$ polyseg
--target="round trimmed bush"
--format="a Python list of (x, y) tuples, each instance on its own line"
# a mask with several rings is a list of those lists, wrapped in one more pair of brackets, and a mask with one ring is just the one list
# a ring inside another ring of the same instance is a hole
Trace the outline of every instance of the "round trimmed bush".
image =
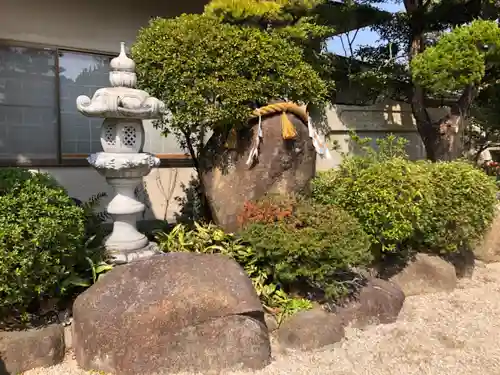
[(332, 205), (323, 205), (300, 198), (280, 197), (269, 197), (256, 203), (247, 203), (244, 212), (240, 217), (241, 231), (239, 236), (253, 247), (258, 255), (260, 264), (266, 264), (275, 282), (283, 287), (288, 292), (295, 284), (323, 290), (327, 298), (337, 298), (345, 294), (349, 289), (344, 282), (355, 266), (367, 266), (372, 260), (369, 239), (356, 219), (340, 208)]
[(325, 101), (327, 94), (327, 85), (306, 60), (302, 49), (285, 38), (258, 28), (227, 24), (206, 14), (185, 14), (175, 18), (156, 18), (139, 31), (137, 39), (131, 50), (133, 59), (136, 63), (139, 86), (163, 101), (172, 113), (166, 124), (169, 130), (180, 136), (193, 133), (202, 126), (207, 126), (217, 131), (237, 125), (246, 125), (252, 110), (256, 107), (268, 104), (269, 100), (285, 97), (289, 100), (321, 105)]
[(2, 317), (26, 313), (36, 308), (38, 302), (43, 299), (59, 296), (59, 284), (67, 277), (78, 260), (78, 250), (82, 248), (85, 237), (85, 214), (82, 208), (77, 207), (74, 202), (52, 177), (42, 173), (33, 173), (27, 170), (14, 168), (0, 169), (0, 318)]
[(482, 171), (465, 161), (454, 161), (452, 162), (442, 162), (426, 165), (429, 172), (429, 180), (433, 188), (433, 204), (429, 205), (427, 214), (423, 218), (423, 231), (416, 240), (423, 249), (443, 254), (458, 251), (456, 250), (471, 248), (484, 236), (494, 218), (496, 203), (496, 184)]
[(425, 214), (424, 210), (429, 206), (428, 200), (432, 198), (434, 189), (429, 179), (426, 163), (417, 163), (409, 161), (403, 158), (396, 157), (379, 162), (372, 163), (361, 169), (352, 171), (342, 169), (334, 170), (319, 174), (313, 182), (313, 196), (316, 201), (325, 204), (338, 205), (357, 218), (372, 241), (372, 250), (376, 254), (401, 250), (412, 240), (416, 232), (423, 224), (420, 217)]

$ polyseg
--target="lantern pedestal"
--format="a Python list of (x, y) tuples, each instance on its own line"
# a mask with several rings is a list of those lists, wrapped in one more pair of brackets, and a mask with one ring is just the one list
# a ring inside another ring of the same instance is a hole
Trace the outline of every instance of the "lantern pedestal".
[(148, 175), (152, 168), (158, 166), (160, 161), (153, 155), (145, 153), (131, 154), (126, 154), (101, 152), (91, 155), (88, 159), (89, 163), (102, 175), (106, 178), (107, 183), (112, 186), (115, 194), (107, 207), (107, 212), (113, 220), (113, 231), (105, 240), (104, 245), (115, 263), (126, 263), (133, 259), (144, 258), (158, 251), (156, 245), (149, 242), (146, 236), (137, 230), (136, 222), (145, 210), (145, 205), (137, 199), (135, 192), (136, 187), (141, 183), (144, 176)]

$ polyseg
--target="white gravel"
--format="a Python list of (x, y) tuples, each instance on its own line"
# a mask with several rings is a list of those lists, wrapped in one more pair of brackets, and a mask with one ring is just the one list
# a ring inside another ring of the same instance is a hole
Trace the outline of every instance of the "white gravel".
[[(313, 353), (290, 352), (277, 355), (273, 363), (261, 371), (230, 373), (237, 375), (366, 375), (500, 375), (500, 263), (486, 265), (482, 265), (477, 268), (472, 279), (460, 280), (460, 287), (451, 293), (439, 293), (408, 298), (397, 322), (389, 325), (375, 326), (363, 331), (349, 329), (345, 340), (338, 344)], [(89, 373), (78, 369), (70, 354), (66, 362), (58, 366), (30, 371), (25, 375), (80, 375)]]

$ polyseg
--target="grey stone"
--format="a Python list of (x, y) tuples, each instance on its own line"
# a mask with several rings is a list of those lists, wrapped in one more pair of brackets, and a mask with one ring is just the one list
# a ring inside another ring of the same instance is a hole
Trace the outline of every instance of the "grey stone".
[(62, 325), (51, 325), (43, 328), (18, 331), (0, 332), (0, 375), (17, 374), (39, 367), (48, 367), (62, 362), (65, 353), (64, 334)]
[(324, 311), (320, 308), (303, 311), (297, 313), (283, 323), (277, 331), (278, 338), (281, 348), (287, 348), (305, 350), (312, 350), (336, 343), (342, 340), (345, 335), (342, 318), (335, 314)]
[(208, 373), (237, 368), (257, 369), (266, 366), (270, 360), (270, 343), (261, 303), (249, 279), (241, 267), (231, 259), (223, 256), (186, 253), (175, 253), (155, 256), (116, 267), (101, 280), (78, 297), (73, 308), (73, 346), (78, 364), (86, 370), (98, 370), (119, 375), (134, 375), (188, 371)]
[(278, 323), (274, 315), (267, 313), (265, 313), (265, 322), (269, 332), (273, 332), (278, 329)]
[(350, 325), (357, 328), (363, 328), (372, 324), (387, 324), (395, 322), (404, 304), (405, 295), (401, 289), (395, 284), (385, 280), (374, 278), (369, 281), (359, 292), (355, 299), (342, 308), (338, 309), (338, 314), (345, 325)]
[(415, 258), (401, 271), (389, 279), (399, 285), (406, 296), (425, 294), (446, 291), (450, 291), (455, 289), (458, 281), (454, 265), (439, 257), (420, 253), (415, 256)]

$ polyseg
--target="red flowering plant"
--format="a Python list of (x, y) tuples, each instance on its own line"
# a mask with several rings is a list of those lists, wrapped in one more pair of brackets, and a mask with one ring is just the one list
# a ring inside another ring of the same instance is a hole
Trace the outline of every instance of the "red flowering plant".
[(270, 198), (268, 197), (257, 202), (247, 201), (244, 204), (242, 212), (238, 215), (237, 219), (239, 227), (241, 228), (251, 223), (261, 223), (270, 224), (283, 221), (293, 215), (294, 206), (296, 203), (293, 197), (279, 196), (274, 196)]
[(369, 238), (356, 220), (339, 207), (315, 203), (304, 197), (289, 195), (271, 195), (254, 202), (245, 202), (241, 214), (237, 217), (240, 229), (238, 234), (242, 240), (254, 249), (255, 257), (254, 262), (267, 276), (265, 282), (266, 295), (271, 296), (266, 302), (268, 306), (281, 308), (282, 304), (274, 303), (278, 294), (288, 298), (288, 304), (305, 304), (311, 300), (319, 303), (338, 300), (357, 289), (358, 274), (354, 269), (368, 265), (372, 260)]

